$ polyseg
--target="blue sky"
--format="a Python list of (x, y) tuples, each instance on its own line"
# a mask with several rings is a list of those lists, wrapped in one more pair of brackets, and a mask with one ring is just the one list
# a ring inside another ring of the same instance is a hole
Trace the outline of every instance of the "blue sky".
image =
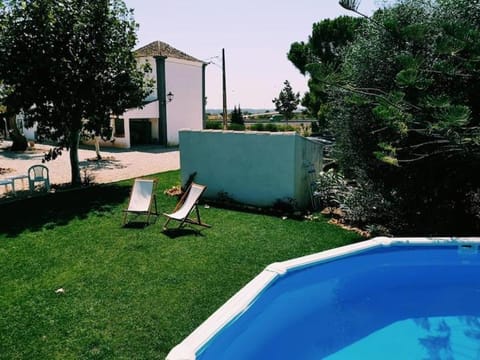
[[(296, 41), (306, 41), (311, 33), (312, 24), (327, 18), (334, 18), (341, 15), (354, 15), (340, 7), (337, 0), (304, 0), (296, 1), (274, 0), (248, 0), (238, 1), (216, 0), (125, 0), (127, 7), (134, 9), (134, 16), (140, 27), (138, 31), (138, 48), (158, 39), (201, 60), (216, 62), (207, 66), (206, 81), (207, 108), (222, 108), (221, 50), (225, 48), (227, 83), (227, 102), (229, 109), (238, 104), (243, 108), (273, 108), (272, 99), (278, 96), (285, 80), (289, 80), (295, 92), (304, 93), (307, 89), (307, 80), (288, 60), (286, 56), (291, 44)], [(376, 0), (363, 0), (358, 10), (369, 15), (380, 6)]]

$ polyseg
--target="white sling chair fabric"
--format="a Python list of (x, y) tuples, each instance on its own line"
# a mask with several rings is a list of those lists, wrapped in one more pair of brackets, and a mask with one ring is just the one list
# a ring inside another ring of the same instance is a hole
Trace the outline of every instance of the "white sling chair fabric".
[(150, 208), (152, 197), (154, 185), (154, 181), (150, 180), (136, 179), (133, 186), (132, 192), (127, 210), (133, 212), (148, 212)]
[[(158, 215), (157, 211), (155, 191), (156, 187), (156, 180), (150, 179), (135, 179), (135, 181), (132, 189), (128, 206), (125, 210), (124, 224), (125, 224), (128, 213), (134, 213), (138, 215), (147, 215), (147, 223), (148, 223), (150, 214)], [(155, 212), (152, 212), (152, 205), (155, 205)]]
[[(180, 221), (179, 229), (186, 223), (194, 224), (207, 227), (211, 227), (209, 225), (201, 222), (199, 213), (197, 205), (199, 199), (205, 190), (206, 190), (206, 186), (194, 183), (193, 182), (187, 191), (177, 205), (173, 213), (169, 214), (163, 213), (168, 218), (164, 226), (164, 230), (165, 229), (170, 220), (175, 220)], [(189, 216), (195, 208), (197, 219), (190, 219)]]

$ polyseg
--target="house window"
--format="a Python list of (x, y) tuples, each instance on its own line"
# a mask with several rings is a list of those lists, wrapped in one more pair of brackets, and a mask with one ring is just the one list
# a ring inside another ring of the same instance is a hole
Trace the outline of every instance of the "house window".
[(125, 137), (125, 133), (124, 120), (123, 118), (117, 118), (119, 117), (115, 118), (114, 129), (115, 129), (114, 136), (120, 138)]

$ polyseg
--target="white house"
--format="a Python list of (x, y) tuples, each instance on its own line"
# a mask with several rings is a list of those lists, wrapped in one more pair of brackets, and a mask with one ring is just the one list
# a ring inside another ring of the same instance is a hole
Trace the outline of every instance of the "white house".
[[(155, 41), (135, 51), (139, 64), (148, 62), (152, 69), (150, 75), (155, 83), (153, 92), (146, 100), (145, 107), (127, 110), (120, 118), (114, 120), (114, 146), (128, 148), (134, 145), (151, 144), (157, 144), (165, 146), (179, 144), (179, 130), (185, 128), (199, 130), (204, 128), (205, 110), (205, 69), (207, 64), (161, 41)], [(104, 144), (111, 145), (111, 141)]]
[[(158, 144), (163, 146), (178, 145), (179, 141), (179, 130), (185, 128), (200, 130), (204, 128), (205, 118), (205, 70), (207, 63), (197, 59), (161, 41), (155, 41), (135, 51), (138, 63), (142, 64), (146, 62), (150, 64), (152, 72), (146, 76), (154, 80), (154, 90), (145, 100), (145, 105), (141, 108), (129, 109), (120, 117), (112, 120), (113, 133), (114, 141), (99, 142), (103, 146), (112, 146), (126, 148), (136, 145), (151, 144)], [(36, 124), (30, 128), (25, 127), (23, 121), (23, 114), (17, 116), (17, 124), (29, 141), (36, 138)], [(93, 144), (94, 139), (86, 142)]]

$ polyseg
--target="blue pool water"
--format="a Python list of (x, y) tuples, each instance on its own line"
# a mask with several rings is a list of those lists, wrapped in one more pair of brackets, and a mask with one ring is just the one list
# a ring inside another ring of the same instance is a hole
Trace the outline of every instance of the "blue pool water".
[(197, 356), (199, 360), (216, 359), (327, 359), (331, 360), (358, 359), (480, 359), (480, 255), (470, 251), (459, 251), (458, 246), (398, 246), (394, 246), (366, 252), (292, 271), (281, 277), (264, 290), (244, 313), (239, 316), (207, 343)]

